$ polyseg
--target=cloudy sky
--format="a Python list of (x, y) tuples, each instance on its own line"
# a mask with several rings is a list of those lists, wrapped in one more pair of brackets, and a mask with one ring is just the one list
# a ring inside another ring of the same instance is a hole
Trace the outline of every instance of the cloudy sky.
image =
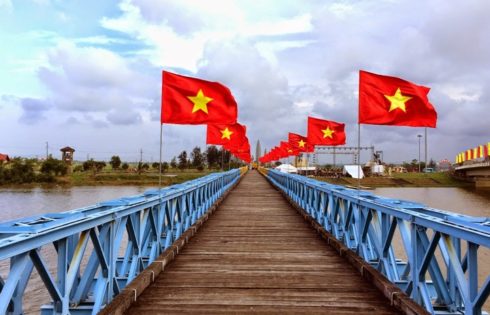
[[(244, 1), (98, 0), (76, 1), (46, 0), (0, 0), (0, 152), (15, 156), (43, 156), (48, 141), (50, 154), (59, 155), (59, 148), (68, 145), (76, 149), (75, 158), (82, 160), (86, 158), (107, 159), (116, 154), (129, 161), (139, 159), (140, 149), (147, 161), (158, 161), (161, 70), (165, 70), (223, 83), (231, 89), (239, 105), (239, 121), (247, 126), (253, 149), (258, 138), (267, 149), (288, 137), (287, 132), (306, 133), (306, 119), (309, 115), (346, 123), (347, 145), (357, 146), (357, 125), (358, 73), (359, 69), (399, 77), (432, 88), (429, 97), (439, 115), (437, 129), (429, 129), (429, 158), (452, 160), (459, 151), (490, 141), (489, 115), (490, 89), (490, 0), (424, 0), (302, 1), (280, 0)], [(418, 157), (418, 134), (423, 134), (423, 128), (375, 126), (361, 127), (361, 145), (373, 145), (384, 152), (385, 161), (407, 161)], [(164, 159), (168, 160), (182, 150), (205, 145), (205, 126), (164, 125)]]

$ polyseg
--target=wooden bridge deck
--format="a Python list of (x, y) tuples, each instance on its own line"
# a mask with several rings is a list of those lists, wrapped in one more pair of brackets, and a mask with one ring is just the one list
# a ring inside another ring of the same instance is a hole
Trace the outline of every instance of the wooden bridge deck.
[(398, 314), (376, 288), (368, 283), (314, 231), (311, 227), (261, 175), (254, 171), (248, 173), (218, 209), (160, 276), (142, 294), (126, 314), (169, 314), (173, 313), (216, 314), (242, 313), (311, 314)]

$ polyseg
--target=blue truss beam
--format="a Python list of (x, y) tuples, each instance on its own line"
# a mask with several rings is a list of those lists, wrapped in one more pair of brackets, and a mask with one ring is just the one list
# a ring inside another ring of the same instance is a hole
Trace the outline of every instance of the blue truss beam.
[[(106, 201), (92, 206), (60, 213), (39, 215), (17, 220), (0, 223), (0, 261), (9, 261), (10, 270), (5, 281), (0, 276), (0, 314), (23, 314), (23, 296), (34, 266), (38, 272), (43, 283), (52, 298), (52, 304), (41, 307), (41, 314), (95, 314), (117, 294), (148, 265), (152, 262), (184, 232), (210, 209), (209, 208), (240, 178), (240, 170), (236, 169), (227, 172), (211, 174), (185, 183), (164, 188), (150, 190), (140, 195)], [(42, 256), (41, 248), (50, 244), (55, 246), (57, 258), (53, 259)], [(82, 270), (81, 266), (84, 256), (88, 257), (87, 265)], [(89, 242), (93, 248), (92, 252), (87, 252)], [(53, 268), (57, 269), (53, 276), (49, 271)], [(125, 253), (120, 257), (120, 250)]]
[[(391, 281), (399, 285), (410, 297), (423, 306), (432, 314), (482, 314), (482, 307), (490, 293), (490, 276), (486, 275), (483, 285), (478, 286), (478, 252), (480, 248), (490, 248), (490, 218), (469, 216), (431, 208), (419, 203), (381, 197), (371, 193), (322, 182), (297, 175), (281, 173), (275, 170), (269, 170), (267, 176), (270, 181), (287, 195), (336, 238), (381, 272)], [(396, 244), (392, 241), (397, 230), (401, 236), (402, 244)], [(403, 256), (409, 259), (404, 263), (395, 253), (403, 250)], [(444, 259), (436, 259), (437, 249)], [(462, 241), (466, 243), (465, 249), (460, 245)]]

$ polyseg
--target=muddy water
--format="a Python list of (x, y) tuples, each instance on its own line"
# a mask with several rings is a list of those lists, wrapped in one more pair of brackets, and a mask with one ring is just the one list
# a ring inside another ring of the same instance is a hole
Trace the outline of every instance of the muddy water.
[[(141, 193), (149, 189), (149, 187), (128, 186), (105, 186), (103, 187), (89, 187), (55, 188), (45, 189), (41, 188), (25, 189), (0, 189), (0, 222), (46, 213), (60, 212), (87, 206), (92, 205), (98, 202)], [(39, 310), (41, 305), (49, 303), (50, 300), (48, 291), (46, 290), (35, 269), (34, 269), (24, 296), (24, 308), (25, 314), (39, 314)], [(48, 264), (52, 276), (56, 279), (55, 259), (49, 259), (57, 256), (53, 246), (49, 245), (42, 248), (41, 255)], [(8, 272), (8, 260), (0, 261), (0, 274), (4, 280)], [(87, 250), (89, 254), (91, 244), (89, 243)], [(86, 255), (83, 261), (87, 261), (88, 255)]]
[[(456, 188), (378, 188), (374, 190), (375, 194), (387, 197), (407, 200), (419, 202), (425, 204), (430, 207), (479, 217), (490, 217), (490, 190), (483, 190)], [(478, 254), (479, 276), (479, 286), (483, 283), (490, 274), (490, 249), (484, 248), (480, 248)], [(490, 313), (490, 299), (484, 304), (484, 310)], [(397, 256), (401, 249), (401, 241), (396, 242), (398, 245)], [(467, 247), (463, 243), (463, 250)], [(440, 261), (440, 255), (437, 255)]]

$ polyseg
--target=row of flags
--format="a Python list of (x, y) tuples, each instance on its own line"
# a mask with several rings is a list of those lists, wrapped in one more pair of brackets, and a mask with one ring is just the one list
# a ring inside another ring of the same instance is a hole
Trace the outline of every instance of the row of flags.
[(198, 125), (199, 124), (207, 124), (207, 130), (206, 143), (209, 144), (221, 145), (232, 154), (236, 157), (247, 163), (251, 162), (250, 144), (246, 134), (246, 126), (242, 125), (237, 122), (238, 106), (230, 90), (225, 86), (217, 82), (206, 81), (198, 78), (194, 78), (163, 71), (162, 76), (162, 98), (161, 123)]
[[(188, 124), (192, 125), (207, 124), (206, 144), (221, 145), (234, 155), (247, 163), (251, 161), (250, 144), (246, 134), (246, 126), (237, 123), (238, 106), (230, 90), (219, 82), (213, 82), (163, 71), (162, 78), (162, 100), (161, 123), (182, 124)], [(399, 78), (371, 73), (361, 70), (359, 74), (359, 93), (358, 124), (386, 125), (436, 128), (437, 113), (427, 97), (430, 89)], [(346, 143), (345, 124), (320, 118), (307, 117), (307, 136), (292, 133), (288, 133), (288, 141), (282, 141), (268, 153), (258, 159), (264, 163), (304, 152), (314, 152), (314, 145), (342, 145)]]
[[(427, 96), (430, 89), (399, 78), (370, 73), (361, 70), (359, 74), (359, 115), (358, 120), (359, 124), (389, 125), (419, 127), (436, 127), (437, 114), (433, 106), (429, 101)], [(292, 133), (288, 133), (288, 141), (283, 141), (259, 159), (261, 163), (266, 163), (290, 156), (296, 156), (303, 152), (314, 152), (315, 145), (324, 145), (335, 146), (345, 144), (346, 135), (344, 130), (345, 124), (318, 118), (308, 117), (306, 137)]]
[(490, 156), (490, 141), (486, 144), (480, 145), (474, 148), (461, 152), (457, 154), (455, 159), (455, 163), (459, 164), (468, 161), (476, 159), (485, 158), (489, 156)]
[(346, 137), (345, 130), (345, 124), (313, 117), (308, 117), (307, 122), (307, 136), (303, 136), (295, 133), (288, 133), (288, 141), (282, 141), (259, 159), (260, 163), (267, 163), (291, 156), (297, 156), (301, 153), (307, 153), (314, 152), (315, 145), (324, 145), (335, 146), (345, 144)]

